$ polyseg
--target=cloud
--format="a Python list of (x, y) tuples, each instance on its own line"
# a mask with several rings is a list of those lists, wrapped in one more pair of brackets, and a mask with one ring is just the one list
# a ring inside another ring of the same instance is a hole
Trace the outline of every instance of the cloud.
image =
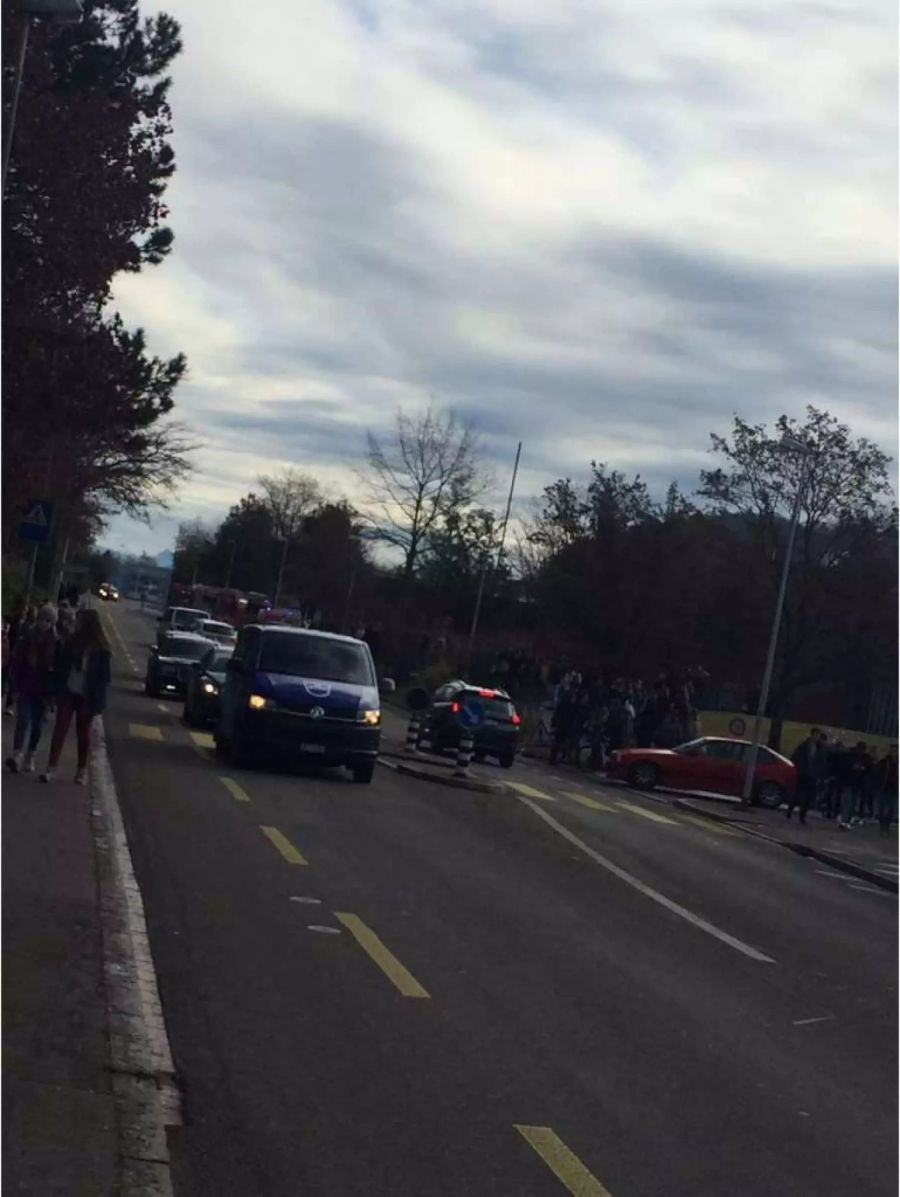
[(212, 23), (204, 0), (176, 0), (167, 6), (184, 25), (185, 51), (173, 74), (178, 171), (169, 192), (176, 250), (163, 267), (119, 281), (116, 298), (126, 318), (145, 327), (157, 353), (187, 352), (191, 369), (178, 406), (205, 439), (194, 478), (180, 496), (178, 513), (221, 512), (278, 462), (310, 470), (353, 495), (367, 427), (385, 428), (397, 407), (436, 399), (474, 420), (501, 475), (524, 440), (523, 494), (563, 474), (583, 472), (591, 456), (655, 479), (693, 485), (713, 429), (725, 430), (735, 412), (766, 422), (816, 401), (890, 449), (895, 439), (896, 353), (893, 15), (874, 1), (769, 5), (708, 0), (619, 0), (601, 7), (578, 0), (378, 0), (270, 0), (262, 6), (223, 0)]

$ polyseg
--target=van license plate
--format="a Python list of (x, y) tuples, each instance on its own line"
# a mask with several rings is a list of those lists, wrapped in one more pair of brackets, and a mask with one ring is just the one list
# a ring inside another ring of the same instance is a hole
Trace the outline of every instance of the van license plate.
[(300, 751), (304, 753), (314, 753), (321, 754), (325, 752), (325, 746), (320, 744), (302, 743), (300, 745)]

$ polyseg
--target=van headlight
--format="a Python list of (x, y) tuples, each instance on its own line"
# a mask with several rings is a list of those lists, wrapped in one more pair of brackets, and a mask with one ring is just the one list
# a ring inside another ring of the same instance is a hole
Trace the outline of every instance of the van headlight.
[(360, 722), (370, 726), (376, 726), (380, 724), (381, 714), (380, 709), (364, 709), (359, 712), (358, 718)]
[(251, 694), (248, 699), (248, 708), (255, 710), (263, 710), (274, 706), (273, 702), (263, 696), (256, 694)]
[(205, 681), (202, 687), (204, 693), (208, 695), (216, 695), (218, 692), (218, 688), (212, 681)]

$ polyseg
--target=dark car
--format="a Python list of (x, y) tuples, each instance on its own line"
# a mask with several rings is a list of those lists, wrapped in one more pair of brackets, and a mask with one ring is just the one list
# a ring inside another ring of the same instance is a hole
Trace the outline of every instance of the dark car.
[[(750, 746), (749, 741), (706, 736), (671, 749), (625, 749), (611, 754), (607, 766), (607, 776), (627, 781), (636, 788), (651, 789), (658, 784), (677, 789), (738, 796), (742, 793)], [(797, 769), (789, 760), (765, 746), (759, 746), (754, 778), (754, 797), (762, 805), (776, 808), (796, 790)]]
[(479, 687), (458, 680), (447, 683), (436, 691), (423, 717), (421, 739), (430, 741), (432, 751), (441, 752), (456, 748), (459, 742), (462, 728), (459, 716), (464, 704), (471, 704), (483, 714), (483, 721), (472, 729), (475, 760), (481, 760), (489, 756), (495, 757), (501, 766), (507, 768), (512, 766), (518, 746), (521, 720), (508, 694), (503, 690)]
[(188, 678), (194, 664), (206, 655), (210, 649), (216, 647), (213, 642), (196, 634), (171, 632), (162, 636), (159, 646), (152, 649), (148, 661), (145, 683), (146, 694), (156, 697), (161, 695), (184, 694)]
[(221, 645), (209, 649), (199, 661), (194, 663), (187, 676), (183, 717), (185, 723), (192, 726), (217, 722), (220, 708), (220, 695), (225, 682), (227, 663), (233, 653), (233, 648)]
[(97, 592), (98, 596), (105, 601), (119, 602), (119, 591), (112, 583), (105, 582), (100, 584)]
[[(248, 625), (240, 630), (237, 646), (228, 664), (215, 737), (217, 751), (228, 753), (236, 766), (275, 756), (349, 767), (356, 782), (371, 782), (380, 745), (381, 721), (379, 685), (369, 647), (361, 640), (346, 636), (283, 626)], [(395, 689), (391, 679), (384, 679), (380, 688), (386, 693)]]

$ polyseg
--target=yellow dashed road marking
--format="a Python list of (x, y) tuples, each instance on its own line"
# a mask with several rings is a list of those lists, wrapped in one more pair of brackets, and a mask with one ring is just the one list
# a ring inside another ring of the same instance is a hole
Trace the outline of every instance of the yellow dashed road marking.
[(220, 780), (223, 784), (237, 801), (250, 802), (251, 800), (249, 796), (235, 780), (229, 777), (220, 777)]
[(515, 1128), (574, 1197), (612, 1197), (608, 1190), (594, 1177), (583, 1163), (550, 1128), (526, 1126), (515, 1124)]
[(389, 950), (374, 932), (354, 914), (345, 912), (335, 912), (336, 917), (350, 932), (362, 948), (404, 996), (416, 998), (430, 998), (429, 994)]
[(129, 723), (129, 734), (133, 737), (153, 741), (162, 741), (163, 737), (161, 729), (157, 726), (141, 724)]
[(214, 749), (215, 745), (214, 739), (212, 735), (208, 733), (196, 731), (191, 731), (190, 735), (193, 742), (198, 748), (209, 749)]
[(564, 795), (568, 798), (590, 809), (603, 811), (607, 813), (612, 813), (616, 814), (620, 813), (615, 807), (595, 799), (576, 792), (568, 791), (563, 791)]
[(647, 819), (660, 823), (678, 826), (678, 822), (671, 818), (659, 814), (623, 800), (617, 800), (617, 805), (622, 808)]
[(307, 860), (277, 828), (270, 826), (261, 826), (261, 830), (288, 863), (296, 865), (307, 865)]
[(527, 797), (544, 801), (555, 802), (555, 798), (526, 784), (513, 781), (507, 784), (519, 793)]

